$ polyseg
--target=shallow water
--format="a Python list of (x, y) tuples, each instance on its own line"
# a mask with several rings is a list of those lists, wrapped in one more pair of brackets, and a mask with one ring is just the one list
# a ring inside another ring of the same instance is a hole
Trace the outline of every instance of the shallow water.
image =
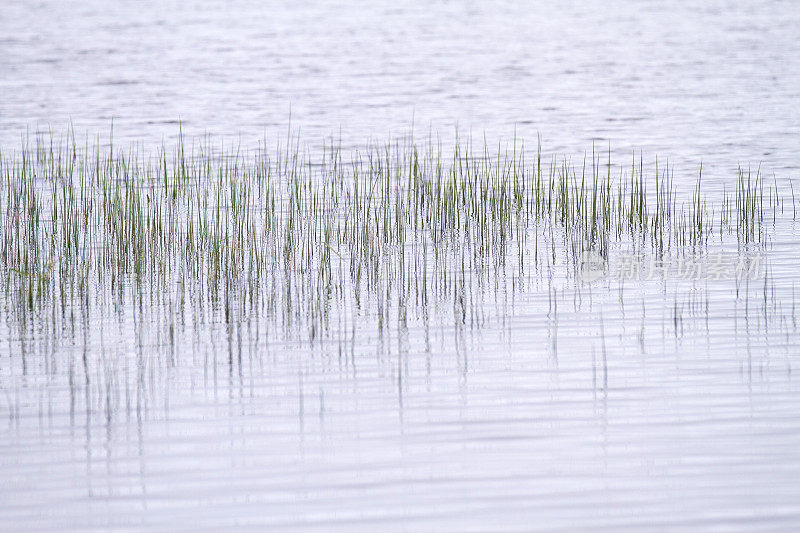
[[(234, 527), (460, 530), (477, 529), (796, 529), (800, 523), (800, 387), (795, 376), (800, 342), (795, 307), (800, 305), (797, 233), (786, 181), (799, 175), (800, 11), (791, 3), (635, 4), (543, 6), (450, 4), (366, 7), (288, 3), (270, 9), (251, 3), (113, 7), (45, 2), (33, 6), (9, 5), (0, 18), (0, 140), (5, 154), (17, 147), (26, 127), (62, 131), (71, 118), (76, 130), (106, 135), (113, 116), (115, 143), (154, 143), (177, 136), (179, 118), (188, 137), (210, 131), (253, 145), (264, 136), (285, 135), (289, 114), (313, 154), (324, 135), (340, 135), (345, 149), (410, 131), (449, 135), (453, 125), (480, 138), (541, 137), (547, 150), (579, 160), (594, 140), (624, 156), (634, 148), (672, 158), (678, 188), (692, 187), (701, 158), (711, 188), (734, 182), (737, 164), (762, 164), (787, 199), (762, 248), (763, 266), (753, 280), (620, 279), (609, 273), (591, 284), (575, 280), (563, 249), (555, 250), (552, 263), (494, 275), (489, 283), (470, 285), (461, 301), (444, 292), (426, 305), (344, 300), (331, 309), (326, 330), (309, 340), (308, 323), (256, 308), (180, 305), (179, 290), (147, 293), (130, 286), (120, 302), (101, 290), (87, 304), (19, 312), (6, 294), (0, 316), (0, 477), (0, 529), (123, 528), (216, 529)], [(740, 252), (736, 239), (727, 238), (712, 251)]]

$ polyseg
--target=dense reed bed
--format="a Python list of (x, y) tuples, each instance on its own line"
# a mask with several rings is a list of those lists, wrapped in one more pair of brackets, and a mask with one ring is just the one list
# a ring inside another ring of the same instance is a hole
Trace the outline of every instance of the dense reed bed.
[(776, 183), (766, 183), (760, 171), (741, 170), (731, 181), (733, 188), (716, 193), (717, 204), (705, 200), (702, 169), (696, 178), (681, 176), (681, 183), (695, 181), (691, 191), (678, 191), (671, 167), (657, 163), (649, 172), (640, 156), (618, 167), (607, 152), (590, 151), (578, 164), (566, 159), (544, 158), (540, 143), (533, 151), (517, 141), (507, 147), (474, 149), (472, 142), (459, 142), (447, 153), (431, 139), (421, 145), (405, 139), (346, 154), (333, 142), (317, 162), (302, 151), (299, 138), (289, 137), (272, 151), (263, 143), (250, 151), (205, 140), (188, 143), (183, 139), (150, 155), (135, 146), (125, 150), (111, 144), (78, 145), (72, 136), (60, 141), (52, 137), (0, 154), (0, 247), (6, 303), (24, 314), (50, 302), (89, 302), (97, 292), (122, 300), (127, 287), (135, 292), (174, 291), (180, 303), (189, 299), (211, 303), (226, 314), (254, 306), (290, 321), (299, 316), (321, 325), (334, 299), (359, 305), (364, 296), (395, 300), (401, 305), (426, 306), (431, 298), (448, 297), (464, 306), (465, 285), (497, 283), (498, 275), (524, 276), (527, 270), (554, 263), (556, 254), (564, 254), (575, 263), (583, 250), (593, 250), (605, 259), (620, 242), (655, 254), (702, 249), (713, 237), (735, 239), (741, 246), (765, 241), (765, 228), (787, 209), (795, 217), (794, 197), (781, 196)]
[[(793, 235), (794, 189), (766, 181), (759, 170), (739, 172), (705, 198), (705, 176), (679, 176), (660, 161), (648, 170), (641, 155), (617, 166), (606, 152), (589, 151), (577, 164), (513, 142), (508, 148), (457, 143), (449, 152), (431, 140), (419, 145), (407, 139), (346, 153), (330, 142), (319, 160), (312, 159), (294, 136), (270, 149), (263, 143), (249, 151), (204, 139), (147, 153), (138, 147), (61, 142), (49, 137), (0, 154), (0, 259), (3, 277), (1, 326), (9, 357), (0, 379), (14, 425), (28, 412), (49, 410), (61, 390), (72, 420), (82, 404), (88, 418), (101, 411), (109, 422), (120, 413), (141, 416), (195, 384), (214, 397), (224, 381), (237, 395), (271, 358), (297, 354), (300, 367), (309, 362), (298, 354), (327, 354), (322, 358), (354, 371), (367, 352), (402, 382), (408, 353), (457, 353), (459, 372), (467, 372), (469, 353), (481, 347), (479, 330), (507, 337), (533, 335), (524, 347), (541, 351), (557, 362), (560, 342), (574, 350), (578, 336), (605, 358), (606, 343), (632, 343), (644, 351), (711, 337), (709, 326), (720, 312), (731, 317), (714, 343), (767, 331), (790, 347), (797, 334), (795, 284), (785, 252), (756, 279), (682, 279), (665, 271), (657, 283), (631, 283), (612, 275), (587, 279), (582, 274), (587, 250), (607, 266), (631, 254), (674, 264), (677, 258), (702, 258), (715, 250), (742, 257), (768, 250), (773, 226)], [(511, 328), (517, 308), (535, 327), (532, 333)]]

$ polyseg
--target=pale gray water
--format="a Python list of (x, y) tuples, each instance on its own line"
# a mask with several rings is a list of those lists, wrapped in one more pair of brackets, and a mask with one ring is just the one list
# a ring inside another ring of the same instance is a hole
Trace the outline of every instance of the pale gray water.
[(583, 153), (595, 138), (604, 146), (608, 139), (625, 155), (632, 146), (695, 169), (702, 158), (711, 169), (763, 161), (780, 173), (798, 170), (797, 137), (800, 132), (800, 9), (791, 0), (771, 2), (575, 2), (543, 3), (499, 2), (371, 3), (325, 2), (120, 2), (113, 5), (91, 2), (5, 2), (0, 18), (0, 140), (3, 146), (16, 145), (26, 128), (63, 129), (70, 119), (80, 132), (107, 133), (113, 117), (118, 141), (157, 141), (178, 135), (176, 121), (181, 118), (187, 133), (240, 134), (247, 145), (266, 133), (284, 132), (291, 107), (292, 120), (310, 143), (340, 132), (347, 145), (360, 145), (369, 135), (377, 139), (408, 132), (413, 115), (419, 132), (432, 128), (446, 136), (457, 123), (463, 135), (510, 136), (515, 125), (520, 136), (532, 141), (541, 133), (545, 147), (567, 155)]
[[(767, 272), (737, 294), (733, 281), (641, 282), (604, 279), (578, 291), (565, 273), (534, 272), (523, 289), (511, 285), (471, 294), (479, 323), (460, 323), (451, 301), (410, 311), (407, 323), (394, 314), (383, 329), (370, 307), (336, 309), (329, 333), (313, 343), (281, 321), (255, 315), (225, 320), (218, 309), (191, 309), (176, 319), (173, 294), (153, 294), (119, 309), (101, 299), (85, 323), (51, 309), (22, 321), (2, 303), (0, 332), (0, 529), (220, 529), (237, 525), (281, 528), (428, 530), (683, 529), (798, 529), (800, 522), (800, 388), (795, 374), (800, 343), (795, 308), (800, 305), (797, 230), (790, 216), (770, 229)], [(631, 3), (505, 4), (275, 4), (207, 2), (187, 4), (14, 3), (0, 9), (0, 143), (5, 153), (17, 147), (26, 128), (62, 132), (71, 119), (77, 131), (106, 136), (113, 116), (115, 142), (155, 143), (176, 137), (179, 118), (188, 136), (209, 132), (241, 139), (245, 146), (286, 131), (288, 115), (314, 151), (319, 138), (340, 132), (345, 148), (408, 133), (413, 115), (416, 132), (449, 134), (457, 123), (463, 135), (541, 138), (547, 150), (580, 159), (593, 140), (625, 156), (633, 147), (695, 173), (701, 159), (714, 184), (733, 183), (737, 164), (759, 163), (782, 184), (800, 177), (800, 10), (794, 2)]]

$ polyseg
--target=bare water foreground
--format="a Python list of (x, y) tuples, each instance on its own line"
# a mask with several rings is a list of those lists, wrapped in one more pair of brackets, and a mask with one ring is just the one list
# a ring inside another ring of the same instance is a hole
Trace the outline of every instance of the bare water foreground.
[[(792, 2), (606, 3), (428, 5), (224, 2), (116, 4), (47, 2), (5, 4), (0, 15), (0, 277), (0, 530), (216, 530), (232, 528), (342, 530), (797, 530), (800, 526), (800, 391), (797, 380), (800, 279), (798, 272), (800, 11)], [(459, 125), (461, 152), (454, 152), (454, 126)]]

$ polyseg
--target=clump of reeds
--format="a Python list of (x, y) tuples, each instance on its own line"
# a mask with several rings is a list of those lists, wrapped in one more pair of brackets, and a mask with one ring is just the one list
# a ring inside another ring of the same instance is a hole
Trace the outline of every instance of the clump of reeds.
[(333, 300), (359, 302), (368, 295), (377, 295), (379, 304), (389, 293), (399, 302), (423, 306), (432, 298), (451, 297), (463, 306), (469, 284), (488, 284), (511, 264), (519, 271), (555, 256), (557, 247), (574, 256), (589, 248), (607, 257), (612, 243), (628, 240), (662, 253), (672, 248), (704, 246), (711, 235), (734, 235), (743, 242), (761, 242), (765, 222), (783, 204), (777, 186), (765, 189), (760, 172), (740, 171), (731, 198), (726, 191), (718, 208), (708, 204), (701, 190), (702, 170), (690, 195), (680, 202), (671, 168), (657, 165), (649, 179), (641, 156), (612, 174), (611, 154), (589, 153), (580, 166), (556, 157), (544, 162), (540, 143), (532, 154), (516, 144), (508, 150), (473, 149), (471, 143), (458, 143), (448, 156), (432, 141), (422, 148), (407, 139), (346, 154), (332, 142), (318, 163), (302, 153), (298, 138), (270, 152), (264, 144), (248, 151), (204, 141), (187, 146), (182, 137), (175, 146), (147, 155), (135, 147), (125, 151), (113, 145), (78, 145), (70, 135), (63, 141), (37, 139), (35, 145), (0, 154), (0, 263), (7, 278), (6, 292), (19, 309), (33, 309), (44, 300), (86, 301), (99, 290), (121, 298), (128, 288), (145, 293), (179, 287), (181, 297), (211, 302), (226, 312), (257, 305), (290, 321), (302, 317), (321, 328)]

